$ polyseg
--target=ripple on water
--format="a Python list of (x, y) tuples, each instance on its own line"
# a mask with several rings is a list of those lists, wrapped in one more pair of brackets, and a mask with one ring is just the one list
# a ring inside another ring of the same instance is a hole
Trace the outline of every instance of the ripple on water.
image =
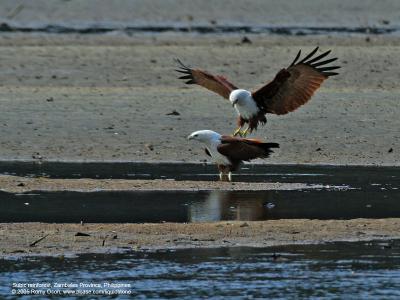
[(176, 297), (189, 299), (195, 297), (266, 297), (307, 299), (311, 297), (328, 298), (340, 298), (373, 299), (379, 298), (396, 299), (400, 296), (400, 242), (395, 240), (387, 242), (350, 243), (346, 242), (318, 245), (302, 245), (267, 248), (233, 248), (199, 249), (147, 252), (137, 252), (122, 254), (87, 254), (76, 257), (63, 259), (42, 257), (26, 258), (10, 261), (0, 260), (0, 295), (6, 299), (10, 292), (10, 282), (59, 282), (74, 283), (85, 282), (102, 283), (106, 282), (131, 284), (131, 293), (136, 297), (143, 296), (154, 298)]

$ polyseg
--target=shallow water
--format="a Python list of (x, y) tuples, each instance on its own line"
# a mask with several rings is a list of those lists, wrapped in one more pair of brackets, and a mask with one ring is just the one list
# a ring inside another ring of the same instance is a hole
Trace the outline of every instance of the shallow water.
[[(53, 222), (164, 222), (187, 222), (233, 220), (258, 220), (294, 218), (325, 219), (377, 218), (400, 217), (400, 169), (393, 167), (355, 167), (255, 165), (242, 168), (241, 173), (235, 176), (234, 180), (243, 181), (300, 183), (309, 184), (312, 188), (308, 189), (284, 191), (208, 191), (199, 192), (177, 191), (112, 191), (84, 192), (31, 192), (19, 194), (0, 192), (0, 222), (26, 222), (30, 221)], [(216, 180), (215, 167), (210, 165), (172, 164), (84, 164), (50, 163), (40, 165), (21, 163), (13, 166), (4, 164), (0, 166), (3, 173), (34, 176), (45, 175), (54, 178), (78, 178), (82, 177), (103, 178), (160, 178), (178, 180)], [(321, 186), (316, 190), (315, 185)]]
[(400, 217), (400, 190), (376, 190), (331, 190), (273, 191), (222, 191), (200, 192), (176, 192), (172, 191), (158, 192), (93, 192), (89, 193), (71, 192), (44, 192), (20, 194), (12, 194), (0, 192), (0, 222), (68, 222), (79, 223), (80, 221), (97, 223), (102, 222), (114, 223), (135, 222), (188, 222), (234, 220), (256, 220), (301, 218), (312, 219), (337, 219), (370, 218)]
[(148, 252), (136, 252), (112, 255), (102, 254), (87, 254), (72, 258), (22, 258), (10, 261), (0, 259), (0, 294), (6, 299), (10, 292), (12, 282), (25, 283), (37, 282), (90, 283), (100, 283), (107, 282), (131, 284), (130, 290), (133, 296), (152, 299), (167, 298), (217, 298), (228, 297), (232, 299), (253, 298), (295, 299), (324, 298), (347, 299), (398, 299), (400, 295), (400, 241), (389, 241), (385, 242), (351, 243), (345, 242), (320, 245), (301, 245), (266, 248), (234, 248), (200, 249)]

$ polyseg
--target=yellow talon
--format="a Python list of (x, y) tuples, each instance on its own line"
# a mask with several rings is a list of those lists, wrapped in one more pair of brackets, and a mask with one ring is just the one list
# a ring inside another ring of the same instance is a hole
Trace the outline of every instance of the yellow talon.
[(233, 134), (233, 136), (238, 136), (236, 135), (242, 136), (242, 134), (241, 127), (240, 127), (236, 130), (235, 131)]
[(241, 137), (246, 137), (246, 136), (248, 133), (250, 129), (248, 126), (247, 129), (241, 132)]

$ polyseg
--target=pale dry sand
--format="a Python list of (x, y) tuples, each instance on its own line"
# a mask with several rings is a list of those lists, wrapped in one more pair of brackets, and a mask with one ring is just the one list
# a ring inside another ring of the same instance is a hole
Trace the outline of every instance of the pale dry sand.
[[(382, 37), (367, 42), (359, 38), (346, 38), (330, 39), (326, 37), (251, 37), (255, 44), (240, 44), (240, 37), (224, 37), (219, 40), (212, 37), (198, 39), (194, 36), (180, 39), (172, 35), (169, 39), (152, 43), (149, 37), (121, 37), (119, 45), (117, 37), (85, 37), (80, 43), (70, 36), (44, 38), (38, 37), (1, 39), (0, 102), (2, 109), (0, 120), (0, 158), (8, 160), (17, 159), (30, 159), (79, 161), (204, 161), (206, 157), (200, 145), (186, 140), (187, 134), (200, 129), (211, 129), (224, 134), (231, 134), (236, 124), (236, 113), (224, 99), (197, 86), (186, 86), (175, 75), (173, 57), (179, 57), (188, 64), (205, 68), (214, 73), (226, 74), (232, 81), (245, 88), (252, 89), (271, 79), (278, 70), (290, 63), (299, 48), (307, 51), (322, 43), (322, 50), (331, 49), (343, 67), (340, 75), (326, 81), (310, 102), (295, 112), (282, 117), (270, 116), (268, 124), (254, 135), (265, 140), (280, 143), (281, 149), (264, 162), (271, 163), (300, 163), (386, 165), (399, 165), (400, 115), (400, 88), (398, 81), (400, 70), (395, 62), (399, 59), (400, 44), (385, 44)], [(176, 109), (180, 115), (167, 115)]]
[[(173, 223), (151, 224), (62, 224), (22, 223), (0, 224), (0, 256), (4, 257), (30, 255), (70, 255), (87, 252), (93, 253), (98, 252), (132, 251), (147, 249), (173, 249), (203, 247), (241, 246), (264, 247), (277, 245), (304, 244), (339, 241), (362, 241), (380, 239), (400, 239), (400, 219), (355, 219), (353, 220), (330, 220), (326, 221), (314, 220), (274, 220), (259, 222), (243, 222), (236, 221), (209, 223), (197, 223), (183, 224)], [(78, 232), (90, 235), (88, 236), (75, 236)]]

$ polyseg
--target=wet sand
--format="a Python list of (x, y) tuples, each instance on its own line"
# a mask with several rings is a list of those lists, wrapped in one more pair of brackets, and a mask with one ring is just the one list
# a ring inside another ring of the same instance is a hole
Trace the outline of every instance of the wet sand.
[(20, 193), (32, 191), (77, 191), (81, 192), (102, 191), (200, 191), (210, 191), (214, 190), (227, 191), (275, 190), (290, 190), (313, 189), (319, 189), (324, 187), (321, 185), (311, 185), (300, 183), (284, 183), (238, 182), (204, 181), (185, 181), (163, 180), (125, 180), (111, 179), (107, 180), (91, 179), (58, 179), (36, 178), (31, 178), (12, 176), (0, 175), (0, 190), (12, 193)]
[[(262, 247), (278, 245), (301, 244), (306, 244), (339, 241), (363, 241), (379, 239), (400, 239), (400, 219), (354, 219), (352, 220), (330, 220), (326, 221), (312, 220), (274, 220), (259, 222), (251, 222), (233, 221), (225, 222), (180, 224), (176, 223), (147, 224), (66, 224), (23, 223), (0, 224), (0, 233), (2, 237), (0, 241), (0, 256), (5, 257), (31, 255), (56, 255), (61, 256), (85, 253), (124, 251), (134, 251), (148, 249), (174, 249), (181, 248), (243, 246)], [(90, 236), (82, 236), (83, 233)]]

